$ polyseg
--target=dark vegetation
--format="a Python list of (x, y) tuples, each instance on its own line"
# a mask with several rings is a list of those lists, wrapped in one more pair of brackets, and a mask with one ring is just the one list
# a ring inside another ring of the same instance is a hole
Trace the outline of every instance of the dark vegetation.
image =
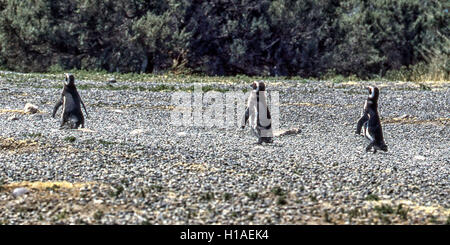
[(28, 72), (60, 71), (74, 69), (114, 72), (157, 73), (168, 72), (182, 74), (274, 76), (328, 77), (337, 75), (369, 78), (390, 76), (394, 79), (423, 79), (448, 80), (450, 68), (449, 61), (449, 3), (437, 0), (400, 0), (396, 1), (378, 0), (304, 0), (300, 1), (284, 0), (213, 0), (209, 1), (185, 0), (146, 1), (142, 0), (63, 0), (59, 1), (41, 0), (28, 1), (16, 0), (0, 0), (0, 66), (5, 69)]

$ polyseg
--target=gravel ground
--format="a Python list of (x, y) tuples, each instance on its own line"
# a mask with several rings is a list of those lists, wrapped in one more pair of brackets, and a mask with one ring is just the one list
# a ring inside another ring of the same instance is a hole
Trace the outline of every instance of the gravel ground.
[[(268, 90), (280, 92), (280, 129), (300, 128), (301, 133), (276, 137), (273, 144), (255, 145), (256, 140), (247, 129), (233, 128), (177, 127), (170, 124), (170, 114), (173, 109), (170, 92), (137, 91), (133, 88), (152, 88), (161, 83), (118, 81), (110, 85), (105, 81), (77, 81), (78, 85), (93, 85), (98, 87), (79, 91), (89, 111), (85, 130), (59, 129), (59, 120), (51, 117), (53, 106), (59, 97), (61, 80), (53, 80), (43, 75), (0, 72), (0, 224), (450, 224), (450, 144), (449, 83), (439, 83), (361, 82), (336, 83), (324, 81), (268, 81)], [(380, 89), (379, 109), (382, 120), (384, 136), (390, 151), (373, 154), (364, 151), (368, 141), (354, 134), (356, 123), (367, 95), (367, 85), (377, 85)], [(228, 84), (219, 79), (212, 87), (240, 90), (250, 85), (244, 83)], [(40, 111), (35, 114), (24, 113), (23, 109), (26, 103), (37, 105)], [(19, 187), (25, 187), (28, 193), (16, 197), (12, 192)], [(170, 84), (181, 87), (192, 86), (185, 83)]]

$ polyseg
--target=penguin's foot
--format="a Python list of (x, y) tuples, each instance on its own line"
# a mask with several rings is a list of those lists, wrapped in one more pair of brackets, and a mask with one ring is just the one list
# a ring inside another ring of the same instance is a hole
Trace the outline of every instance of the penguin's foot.
[(262, 142), (269, 143), (273, 143), (273, 138), (271, 137), (263, 137), (260, 139)]

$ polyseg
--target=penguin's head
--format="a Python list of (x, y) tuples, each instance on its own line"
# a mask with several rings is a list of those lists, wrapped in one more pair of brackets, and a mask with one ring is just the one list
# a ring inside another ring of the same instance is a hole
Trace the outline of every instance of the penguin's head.
[(66, 73), (65, 76), (64, 85), (70, 86), (68, 85), (73, 86), (74, 84), (74, 76), (72, 74)]
[(257, 81), (253, 82), (251, 86), (254, 91), (256, 92), (265, 91), (266, 87), (264, 83), (265, 82), (255, 82)]
[(377, 101), (379, 96), (379, 89), (377, 87), (373, 86), (368, 86), (370, 87), (367, 87), (369, 94), (369, 99), (375, 101)]

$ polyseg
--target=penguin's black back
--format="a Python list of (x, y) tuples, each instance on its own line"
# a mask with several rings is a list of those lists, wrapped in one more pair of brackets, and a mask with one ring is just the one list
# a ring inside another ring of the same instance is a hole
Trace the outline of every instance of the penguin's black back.
[(66, 113), (74, 113), (79, 111), (81, 114), (81, 99), (79, 94), (74, 84), (64, 85), (64, 90), (65, 104), (64, 103)]

